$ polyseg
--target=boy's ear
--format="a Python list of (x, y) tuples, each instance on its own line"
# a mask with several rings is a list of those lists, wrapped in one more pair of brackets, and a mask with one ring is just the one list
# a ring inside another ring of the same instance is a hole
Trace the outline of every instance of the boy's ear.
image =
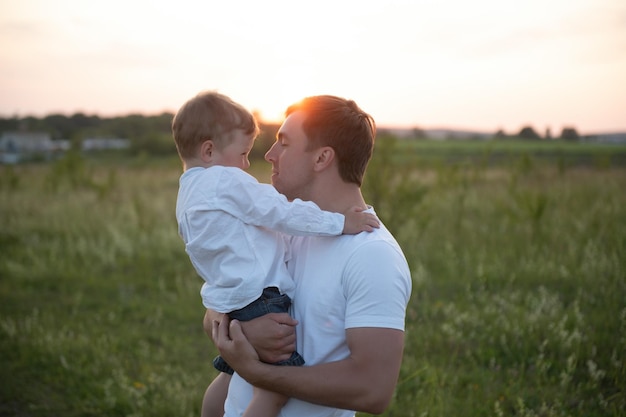
[(329, 147), (320, 147), (316, 152), (314, 164), (314, 170), (321, 171), (327, 168), (334, 160), (335, 156), (335, 152), (333, 148)]
[(214, 144), (212, 140), (208, 139), (203, 142), (200, 146), (200, 157), (202, 161), (208, 163), (212, 161), (213, 154), (214, 150)]

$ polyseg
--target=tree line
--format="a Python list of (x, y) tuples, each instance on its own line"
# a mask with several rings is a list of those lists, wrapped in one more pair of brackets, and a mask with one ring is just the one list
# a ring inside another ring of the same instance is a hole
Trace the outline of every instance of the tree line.
[[(153, 155), (175, 155), (176, 151), (171, 131), (171, 124), (174, 114), (165, 112), (157, 115), (150, 115), (132, 114), (124, 116), (110, 117), (103, 117), (78, 113), (68, 116), (60, 114), (53, 114), (39, 118), (33, 116), (5, 118), (0, 118), (0, 132), (17, 131), (47, 132), (53, 140), (69, 140), (75, 149), (80, 149), (80, 145), (85, 138), (119, 138), (128, 139), (131, 143), (130, 153), (147, 153)], [(261, 133), (256, 142), (252, 153), (252, 157), (262, 156), (274, 141), (278, 126), (270, 124), (261, 123)]]
[[(131, 144), (130, 153), (146, 153), (152, 155), (175, 155), (176, 151), (171, 132), (171, 124), (174, 114), (165, 112), (155, 115), (132, 114), (114, 117), (103, 117), (78, 113), (68, 116), (60, 114), (53, 114), (39, 118), (33, 116), (5, 118), (0, 118), (0, 132), (13, 131), (26, 131), (47, 132), (53, 140), (69, 140), (75, 149), (79, 149), (83, 140), (87, 138), (119, 138), (128, 139)], [(564, 128), (559, 136), (553, 138), (548, 129), (545, 136), (541, 136), (530, 126), (524, 126), (517, 134), (507, 135), (501, 130), (492, 135), (494, 139), (502, 139), (513, 138), (525, 140), (558, 139), (577, 141), (580, 137), (575, 128)], [(251, 153), (251, 158), (262, 158), (273, 142), (279, 126), (275, 124), (269, 124), (260, 121), (261, 132)], [(427, 133), (416, 128), (413, 137), (418, 139), (427, 138)], [(379, 134), (384, 134), (385, 129), (379, 129)]]

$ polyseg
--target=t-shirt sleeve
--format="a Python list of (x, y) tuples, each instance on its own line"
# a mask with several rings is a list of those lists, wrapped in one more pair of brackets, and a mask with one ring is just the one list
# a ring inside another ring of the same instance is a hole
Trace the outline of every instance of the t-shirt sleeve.
[(345, 328), (368, 327), (377, 327), (404, 330), (406, 310), (411, 294), (412, 284), (409, 267), (404, 256), (398, 247), (384, 241), (378, 241), (365, 244), (354, 253), (350, 260), (344, 276), (343, 288), (347, 301), (345, 323)]
[(343, 214), (325, 211), (321, 210), (316, 204), (296, 199), (290, 202), (271, 185), (260, 183), (253, 177), (240, 170), (223, 170), (216, 193), (214, 205), (220, 209), (248, 224), (267, 228), (276, 231), (292, 235), (309, 236), (334, 236), (342, 234), (345, 218)]

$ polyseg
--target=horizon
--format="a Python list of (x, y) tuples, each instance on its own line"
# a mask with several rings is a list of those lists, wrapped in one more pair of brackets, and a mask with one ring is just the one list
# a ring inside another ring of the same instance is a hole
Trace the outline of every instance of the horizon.
[(121, 0), (90, 4), (71, 0), (49, 3), (42, 0), (9, 0), (0, 4), (0, 100), (0, 115), (7, 118), (80, 113), (102, 117), (172, 113), (186, 101), (202, 90), (216, 90), (229, 96), (269, 122), (280, 122), (284, 108), (307, 95), (332, 94), (355, 100), (359, 106), (372, 115), (381, 128), (465, 130), (483, 132), (515, 132), (526, 126), (555, 133), (570, 127), (582, 134), (626, 131), (626, 5), (622, 0), (555, 0), (547, 4), (542, 0), (530, 0), (521, 4), (491, 0), (436, 2), (432, 0), (344, 1), (321, 0), (304, 17), (282, 0), (260, 2), (240, 0), (224, 4), (199, 4), (192, 0), (176, 2), (138, 0), (131, 3)]
[[(514, 135), (519, 132), (522, 128), (529, 127), (533, 128), (540, 136), (545, 136), (546, 131), (538, 129), (537, 127), (530, 124), (520, 125), (519, 129), (515, 130), (507, 130), (499, 128), (493, 129), (487, 129), (469, 128), (461, 126), (434, 126), (412, 125), (383, 125), (376, 123), (377, 130), (403, 131), (410, 131), (416, 129), (422, 130), (428, 132), (438, 131), (443, 132), (447, 131), (463, 133), (488, 134), (495, 134), (501, 130), (507, 135)], [(20, 116), (9, 116), (0, 114), (0, 119), (9, 120), (17, 117), (20, 120), (31, 117), (37, 119), (42, 120), (47, 117), (54, 116), (61, 116), (69, 118), (77, 114), (81, 114), (87, 117), (96, 117), (102, 119), (122, 118), (131, 116), (152, 117), (157, 117), (166, 114), (174, 116), (175, 111), (169, 110), (164, 110), (151, 113), (145, 113), (133, 112), (122, 114), (118, 114), (104, 115), (96, 113), (88, 113), (80, 111), (69, 113), (64, 113), (56, 112), (40, 115), (28, 114)], [(581, 131), (573, 125), (566, 125), (557, 130), (550, 129), (551, 133), (553, 137), (558, 137), (562, 130), (572, 128), (576, 130), (579, 135), (586, 136), (601, 135), (622, 134), (626, 134), (626, 128), (619, 130)], [(260, 124), (279, 126), (283, 120), (267, 120), (262, 118), (258, 120)], [(257, 112), (253, 108), (251, 112)]]

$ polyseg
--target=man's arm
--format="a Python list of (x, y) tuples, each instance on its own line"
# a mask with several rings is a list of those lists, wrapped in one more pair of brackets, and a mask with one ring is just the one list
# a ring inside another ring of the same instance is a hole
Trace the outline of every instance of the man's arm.
[(230, 322), (227, 318), (213, 328), (213, 338), (221, 354), (236, 371), (251, 384), (266, 389), (278, 392), (287, 396), (322, 405), (377, 414), (382, 413), (390, 402), (396, 385), (402, 358), (404, 343), (404, 331), (382, 328), (355, 328), (346, 330), (347, 342), (351, 353), (349, 357), (343, 360), (311, 366), (295, 367), (284, 366), (277, 367), (261, 362), (255, 350), (245, 337), (238, 321)]

